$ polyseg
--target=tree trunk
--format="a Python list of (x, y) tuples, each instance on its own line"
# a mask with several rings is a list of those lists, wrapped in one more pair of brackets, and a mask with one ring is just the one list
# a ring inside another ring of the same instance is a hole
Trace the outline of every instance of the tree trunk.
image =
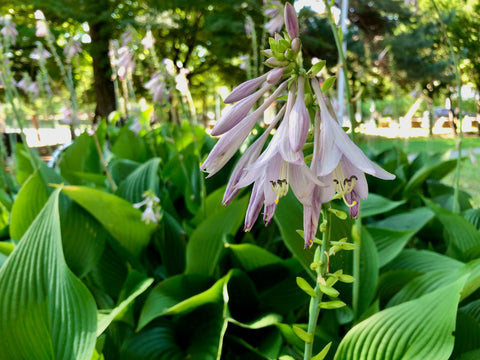
[(95, 115), (93, 121), (95, 123), (100, 119), (107, 117), (112, 111), (116, 110), (116, 102), (113, 82), (111, 79), (111, 68), (109, 58), (109, 43), (111, 32), (111, 25), (104, 21), (100, 22), (90, 23), (91, 51), (94, 79), (94, 86), (96, 97), (96, 102)]

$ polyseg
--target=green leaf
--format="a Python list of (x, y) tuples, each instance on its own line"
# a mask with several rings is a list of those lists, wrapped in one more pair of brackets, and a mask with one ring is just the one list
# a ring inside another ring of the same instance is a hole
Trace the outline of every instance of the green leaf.
[(282, 259), (276, 255), (256, 245), (250, 244), (226, 244), (227, 248), (232, 251), (235, 256), (244, 270), (249, 271), (266, 266), (282, 262)]
[(59, 164), (62, 177), (66, 179), (71, 184), (83, 185), (91, 181), (85, 181), (83, 177), (77, 175), (90, 173), (91, 174), (101, 174), (102, 170), (99, 156), (93, 137), (86, 132), (84, 132), (69, 146), (66, 149), (62, 154)]
[(125, 200), (117, 196), (103, 192), (99, 190), (88, 187), (70, 186), (65, 186), (62, 191), (76, 202), (87, 211), (104, 226), (107, 231), (119, 242), (121, 246), (137, 257), (148, 244), (155, 225), (151, 223), (147, 224), (141, 220), (141, 214), (140, 210), (134, 208), (132, 204)]
[(112, 152), (118, 157), (124, 159), (140, 162), (144, 162), (146, 159), (146, 148), (144, 142), (131, 130), (126, 127), (122, 127), (117, 138), (114, 143), (112, 147)]
[(184, 230), (174, 217), (165, 211), (164, 210), (160, 223), (159, 230), (155, 231), (153, 237), (154, 244), (156, 245), (162, 261), (162, 265), (164, 266), (168, 277), (178, 274), (183, 273), (185, 269), (186, 245), (186, 235)]
[(85, 210), (69, 198), (61, 194), (61, 227), (63, 242), (63, 247), (65, 258), (69, 267), (77, 276), (82, 277), (90, 271), (98, 262), (105, 248), (107, 233), (103, 226)]
[(173, 319), (163, 318), (157, 323), (155, 327), (137, 333), (127, 341), (122, 347), (120, 359), (129, 360), (133, 359), (138, 360), (156, 359), (163, 360), (185, 359), (196, 360), (211, 360), (220, 359), (221, 351), (223, 343), (223, 337), (226, 330), (227, 322), (223, 315), (224, 304), (207, 304), (190, 313)]
[(315, 292), (315, 291), (307, 281), (301, 277), (297, 277), (296, 280), (296, 282), (300, 289), (302, 289), (305, 293), (311, 297), (316, 297), (317, 295)]
[(333, 76), (331, 77), (330, 77), (323, 82), (321, 86), (321, 91), (324, 93), (328, 91), (331, 87), (335, 81), (337, 79)]
[(315, 76), (322, 70), (326, 63), (326, 61), (324, 60), (322, 60), (318, 62), (311, 67), (308, 72), (309, 76), (310, 74), (314, 76)]
[(158, 194), (159, 180), (158, 171), (160, 162), (160, 158), (153, 158), (140, 166), (128, 176), (125, 180), (121, 182), (116, 194), (132, 203), (137, 203), (143, 200), (142, 195), (145, 191), (150, 190)]
[(413, 270), (421, 273), (425, 273), (440, 270), (454, 270), (462, 267), (464, 263), (444, 255), (427, 250), (407, 249), (401, 252), (397, 257), (384, 268), (384, 270)]
[(478, 308), (478, 300), (473, 302), (473, 306), (468, 305), (459, 309), (457, 315), (457, 321), (455, 333), (456, 340), (453, 354), (453, 358), (458, 359), (459, 355), (477, 349), (480, 342), (480, 323), (478, 318), (469, 311), (473, 308)]
[(375, 291), (377, 284), (379, 273), (379, 259), (376, 247), (371, 236), (365, 227), (361, 227), (362, 235), (360, 242), (359, 254), (360, 258), (360, 267), (359, 278), (355, 280), (359, 282), (359, 295), (356, 315), (359, 316), (369, 307), (374, 298)]
[(310, 334), (301, 328), (297, 326), (293, 325), (292, 328), (295, 334), (302, 340), (306, 343), (310, 343), (309, 344), (313, 342), (313, 334)]
[(428, 208), (424, 207), (419, 207), (404, 213), (397, 214), (376, 222), (372, 226), (394, 230), (404, 231), (413, 230), (419, 231), (421, 229), (434, 217), (434, 213)]
[(455, 326), (456, 313), (461, 290), (466, 280), (466, 275), (451, 284), (419, 298), (382, 311), (361, 322), (350, 330), (341, 342), (335, 356), (336, 360), (379, 359), (385, 360), (404, 359), (424, 359), (447, 360), (452, 352), (455, 340), (453, 333)]
[(329, 342), (322, 350), (322, 351), (313, 357), (312, 356), (312, 360), (321, 360), (325, 359), (329, 351), (332, 344), (332, 342)]
[(110, 324), (114, 320), (141, 294), (153, 283), (153, 278), (146, 278), (143, 274), (137, 273), (131, 273), (128, 278), (126, 282), (132, 281), (136, 282), (132, 285), (130, 285), (129, 293), (124, 300), (119, 303), (116, 307), (112, 309), (107, 311), (103, 311), (99, 312), (97, 319), (98, 322), (96, 336), (100, 336)]
[(346, 305), (343, 301), (337, 300), (333, 300), (333, 301), (322, 302), (318, 305), (322, 309), (337, 309), (346, 306)]
[(367, 227), (368, 231), (371, 235), (378, 251), (379, 267), (381, 267), (388, 263), (396, 257), (410, 240), (416, 232), (415, 230), (410, 230), (402, 231), (371, 227)]
[(370, 193), (367, 198), (361, 202), (361, 211), (362, 217), (368, 217), (380, 214), (384, 214), (406, 203), (406, 200), (397, 201), (393, 201), (380, 195), (374, 193)]
[(480, 231), (477, 230), (473, 224), (460, 215), (456, 214), (444, 209), (427, 199), (424, 199), (425, 203), (434, 211), (437, 218), (439, 219), (448, 235), (449, 242), (448, 247), (447, 254), (451, 255), (455, 255), (461, 260), (467, 261), (476, 258), (480, 256)]
[(213, 284), (211, 278), (207, 276), (195, 274), (190, 274), (186, 275), (178, 275), (170, 278), (158, 284), (149, 294), (142, 309), (137, 329), (141, 329), (155, 318), (166, 315), (187, 313), (203, 305), (213, 302), (217, 302), (223, 299), (223, 287), (231, 275), (228, 274)]
[(58, 209), (58, 199), (60, 190), (56, 190), (50, 197), (47, 203), (21, 240), (0, 271), (0, 307), (2, 311), (2, 320), (0, 324), (0, 335), (2, 342), (0, 349), (0, 358), (11, 359), (91, 359), (95, 344), (96, 318), (96, 306), (93, 298), (83, 283), (70, 272), (63, 256), (59, 214)]
[(290, 190), (285, 197), (283, 197), (279, 203), (275, 212), (274, 219), (278, 226), (283, 240), (286, 246), (294, 256), (296, 256), (302, 265), (312, 278), (315, 278), (309, 265), (313, 262), (314, 248), (304, 248), (304, 241), (297, 233), (297, 229), (303, 229), (303, 210), (301, 205)]
[(190, 274), (195, 273), (207, 275), (212, 275), (224, 246), (223, 238), (227, 235), (232, 235), (237, 232), (244, 218), (248, 200), (247, 196), (237, 200), (235, 200), (226, 207), (214, 213), (206, 218), (194, 231), (190, 237), (187, 247), (186, 258), (186, 273)]
[(455, 168), (457, 160), (455, 159), (451, 159), (439, 163), (435, 162), (422, 167), (421, 169), (414, 173), (405, 186), (403, 192), (404, 197), (414, 196), (416, 188), (420, 186), (429, 178), (433, 178), (439, 180), (445, 176)]

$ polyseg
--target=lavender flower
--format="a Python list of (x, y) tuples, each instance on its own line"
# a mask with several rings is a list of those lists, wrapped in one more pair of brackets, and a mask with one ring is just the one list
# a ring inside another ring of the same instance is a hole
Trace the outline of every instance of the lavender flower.
[(0, 32), (4, 38), (8, 40), (11, 44), (15, 45), (16, 43), (16, 37), (18, 36), (18, 32), (16, 29), (16, 24), (11, 21), (11, 17), (7, 15), (7, 16), (4, 17), (3, 22), (3, 27), (0, 31)]
[(44, 61), (50, 57), (52, 56), (47, 50), (43, 49), (42, 49), (43, 51), (42, 52), (39, 48), (35, 48), (31, 53), (29, 57), (34, 60), (43, 61)]
[(45, 17), (42, 11), (40, 10), (36, 10), (34, 14), (35, 19), (37, 20), (36, 23), (36, 36), (39, 37), (43, 37), (47, 36), (48, 32), (48, 28)]
[(287, 84), (285, 81), (278, 88), (258, 109), (243, 119), (231, 129), (224, 134), (216, 144), (207, 158), (201, 166), (201, 170), (207, 171), (209, 173), (208, 178), (217, 172), (228, 162), (248, 136), (257, 121), (261, 115), (279, 96), (282, 91), (286, 88)]
[(66, 58), (69, 62), (78, 54), (82, 51), (81, 42), (78, 41), (72, 38), (70, 38), (68, 42), (66, 44), (63, 53)]
[(133, 73), (136, 65), (134, 58), (134, 54), (132, 50), (126, 46), (123, 46), (118, 49), (118, 58), (115, 62), (115, 66), (117, 66), (117, 73), (120, 80), (122, 80), (126, 77), (128, 73)]
[(285, 20), (285, 26), (288, 34), (292, 40), (298, 37), (299, 35), (299, 26), (297, 16), (294, 8), (290, 3), (286, 3), (285, 8), (284, 14)]
[(274, 0), (270, 1), (263, 1), (266, 8), (264, 11), (265, 16), (270, 19), (265, 25), (267, 30), (271, 36), (276, 32), (278, 32), (282, 29), (283, 25), (283, 12), (282, 5), (279, 1)]
[(147, 190), (142, 196), (144, 200), (140, 202), (132, 205), (138, 209), (145, 206), (145, 210), (142, 214), (142, 219), (146, 224), (153, 223), (157, 223), (161, 217), (160, 208), (160, 200), (151, 190)]
[(320, 107), (321, 124), (320, 125), (320, 135), (314, 140), (317, 144), (315, 157), (318, 159), (317, 175), (321, 177), (329, 175), (332, 177), (332, 182), (335, 192), (341, 196), (346, 204), (349, 208), (351, 217), (355, 219), (358, 215), (360, 198), (365, 199), (368, 195), (368, 185), (365, 178), (365, 173), (372, 175), (385, 180), (393, 180), (395, 176), (386, 171), (368, 159), (357, 145), (354, 144), (329, 111), (324, 100), (319, 84), (314, 78), (311, 82)]
[(157, 103), (162, 101), (165, 91), (165, 82), (163, 78), (160, 73), (155, 73), (148, 82), (144, 84), (144, 86), (149, 92), (153, 97), (153, 101)]
[(305, 79), (303, 75), (298, 78), (298, 88), (296, 100), (290, 115), (289, 128), (289, 137), (291, 146), (294, 151), (300, 151), (304, 144), (308, 135), (309, 128), (310, 124), (310, 118), (305, 104), (304, 91)]

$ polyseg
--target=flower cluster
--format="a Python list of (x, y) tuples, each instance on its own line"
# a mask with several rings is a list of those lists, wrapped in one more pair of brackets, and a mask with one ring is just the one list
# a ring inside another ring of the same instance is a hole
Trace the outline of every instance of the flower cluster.
[(161, 219), (161, 212), (160, 199), (155, 195), (153, 191), (147, 189), (142, 196), (144, 199), (143, 201), (134, 204), (133, 207), (139, 209), (145, 205), (145, 209), (142, 214), (142, 219), (147, 225), (151, 222), (155, 224)]
[[(305, 246), (311, 246), (317, 231), (322, 202), (329, 202), (335, 196), (344, 200), (353, 219), (358, 216), (360, 199), (368, 196), (368, 187), (365, 177), (365, 173), (384, 179), (393, 179), (394, 176), (371, 162), (350, 139), (330, 111), (316, 76), (321, 69), (322, 63), (315, 65), (308, 71), (302, 68), (301, 45), (297, 16), (292, 5), (287, 3), (284, 10), (286, 32), (283, 37), (277, 34), (270, 41), (270, 49), (264, 51), (268, 58), (264, 64), (274, 68), (267, 73), (244, 83), (235, 88), (225, 100), (226, 103), (235, 103), (227, 113), (218, 120), (212, 131), (212, 135), (221, 137), (200, 168), (212, 176), (230, 160), (246, 139), (264, 111), (287, 91), (287, 100), (263, 134), (243, 153), (233, 171), (224, 194), (223, 204), (227, 205), (241, 189), (253, 183), (253, 188), (246, 215), (244, 228), (247, 232), (252, 228), (263, 207), (263, 218), (266, 225), (270, 222), (280, 199), (291, 189), (304, 208), (304, 232)], [(308, 166), (304, 157), (303, 148), (312, 130), (314, 141), (312, 160)], [(259, 107), (250, 113), (255, 103), (270, 91), (274, 91)], [(269, 135), (275, 127), (275, 133), (263, 152), (262, 151)], [(310, 113), (315, 114), (312, 127)]]

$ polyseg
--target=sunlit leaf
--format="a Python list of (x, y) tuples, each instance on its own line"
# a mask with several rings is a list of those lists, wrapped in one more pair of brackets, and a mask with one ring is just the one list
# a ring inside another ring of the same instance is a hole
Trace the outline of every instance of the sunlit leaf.
[(455, 326), (456, 313), (461, 290), (466, 280), (466, 276), (463, 277), (448, 285), (416, 299), (382, 311), (353, 327), (342, 340), (335, 356), (335, 360), (357, 360), (370, 358), (386, 360), (415, 359), (426, 359), (447, 360), (452, 352), (455, 340), (453, 333)]
[(95, 345), (96, 317), (96, 307), (93, 298), (84, 285), (69, 271), (63, 256), (58, 203), (59, 189), (53, 193), (45, 206), (21, 240), (0, 271), (0, 307), (2, 311), (2, 320), (0, 324), (0, 335), (2, 342), (0, 349), (0, 359), (90, 359)]

